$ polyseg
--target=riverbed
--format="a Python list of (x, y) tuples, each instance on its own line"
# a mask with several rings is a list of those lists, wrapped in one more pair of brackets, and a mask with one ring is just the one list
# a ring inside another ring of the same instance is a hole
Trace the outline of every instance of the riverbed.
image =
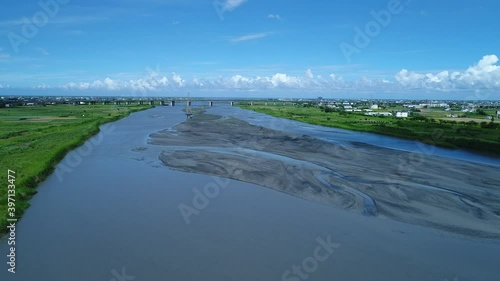
[[(103, 128), (103, 132), (63, 159), (54, 173), (38, 186), (38, 193), (31, 201), (31, 206), (16, 226), (16, 274), (8, 273), (6, 263), (0, 271), (0, 280), (118, 280), (125, 275), (130, 280), (288, 280), (306, 280), (293, 272), (294, 266), (299, 266), (307, 280), (437, 280), (494, 280), (499, 276), (500, 243), (496, 240), (457, 235), (444, 230), (372, 216), (302, 198), (257, 184), (197, 173), (180, 171), (167, 166), (159, 159), (166, 147), (151, 143), (150, 135), (167, 130), (175, 131), (174, 127), (186, 120), (181, 107), (159, 107), (136, 113)], [(306, 135), (348, 147), (366, 149), (384, 147), (443, 157), (452, 163), (457, 159), (490, 166), (500, 166), (498, 160), (461, 152), (419, 146), (410, 142), (381, 136), (323, 128), (275, 118), (219, 104), (206, 113), (241, 119), (269, 129), (297, 135)], [(312, 261), (320, 241), (330, 241), (336, 245), (332, 251), (322, 250), (322, 260)], [(1, 241), (0, 250), (6, 261), (8, 246), (5, 236)]]

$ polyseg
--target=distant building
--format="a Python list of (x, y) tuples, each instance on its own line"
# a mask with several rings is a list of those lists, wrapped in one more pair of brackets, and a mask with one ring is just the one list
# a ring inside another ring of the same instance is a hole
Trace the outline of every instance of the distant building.
[(396, 111), (396, 118), (408, 118), (409, 116), (409, 112), (402, 111), (398, 111), (397, 113)]
[(376, 105), (371, 105), (370, 109), (374, 110), (378, 110), (379, 108), (379, 106), (375, 104)]
[(497, 117), (495, 118), (500, 118), (500, 111), (496, 111), (496, 115)]
[(386, 117), (393, 116), (393, 114), (389, 112), (368, 112), (366, 113), (365, 114), (365, 115), (370, 116), (382, 116)]

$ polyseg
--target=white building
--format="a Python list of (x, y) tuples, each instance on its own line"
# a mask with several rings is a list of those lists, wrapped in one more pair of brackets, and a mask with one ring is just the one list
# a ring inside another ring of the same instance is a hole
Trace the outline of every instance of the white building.
[(396, 118), (407, 118), (409, 117), (409, 113), (407, 112), (398, 111), (397, 113), (396, 111)]

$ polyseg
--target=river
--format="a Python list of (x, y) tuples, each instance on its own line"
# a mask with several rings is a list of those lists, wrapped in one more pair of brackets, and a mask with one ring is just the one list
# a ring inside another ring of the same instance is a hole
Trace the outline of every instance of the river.
[[(0, 280), (74, 280), (113, 281), (132, 280), (319, 280), (360, 281), (380, 280), (491, 281), (499, 277), (500, 242), (475, 240), (456, 236), (436, 230), (389, 220), (359, 215), (301, 199), (253, 184), (170, 170), (157, 159), (163, 147), (148, 144), (148, 136), (184, 121), (185, 116), (180, 107), (159, 107), (141, 112), (102, 127), (102, 132), (65, 157), (52, 175), (39, 185), (37, 194), (31, 201), (31, 206), (16, 226), (16, 274), (7, 272), (8, 237), (1, 238), (0, 249), (4, 262), (0, 274)], [(309, 135), (345, 145), (352, 141), (470, 161), (500, 166), (499, 160), (468, 153), (418, 145), (414, 142), (364, 133), (319, 127), (276, 118), (224, 105), (216, 105), (209, 113), (233, 116), (268, 128)], [(197, 194), (205, 192), (208, 187), (217, 189), (202, 201)], [(196, 212), (187, 218), (180, 213), (187, 206)]]

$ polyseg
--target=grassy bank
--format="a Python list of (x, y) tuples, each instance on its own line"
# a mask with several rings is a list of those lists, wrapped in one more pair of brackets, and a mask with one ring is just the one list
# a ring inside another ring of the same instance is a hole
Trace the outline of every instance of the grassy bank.
[(0, 234), (5, 233), (7, 222), (7, 189), (8, 181), (7, 170), (16, 171), (16, 181), (15, 212), (16, 218), (20, 218), (29, 205), (28, 201), (36, 192), (37, 185), (53, 172), (56, 165), (71, 150), (81, 145), (92, 136), (99, 132), (100, 125), (123, 118), (133, 112), (151, 108), (150, 106), (89, 105), (78, 106), (68, 105), (59, 105), (55, 106), (48, 106), (8, 108), (0, 108), (0, 166), (2, 170), (0, 174)]
[(485, 122), (481, 123), (475, 122), (460, 122), (441, 120), (437, 120), (420, 115), (416, 115), (411, 118), (403, 119), (398, 119), (394, 117), (384, 117), (366, 116), (362, 114), (342, 112), (327, 112), (317, 107), (304, 107), (300, 105), (277, 106), (251, 105), (242, 103), (239, 106), (244, 109), (252, 110), (277, 117), (290, 119), (311, 124), (345, 129), (380, 134), (418, 141), (425, 143), (448, 148), (457, 149), (463, 149), (496, 157), (500, 157), (500, 124)]

